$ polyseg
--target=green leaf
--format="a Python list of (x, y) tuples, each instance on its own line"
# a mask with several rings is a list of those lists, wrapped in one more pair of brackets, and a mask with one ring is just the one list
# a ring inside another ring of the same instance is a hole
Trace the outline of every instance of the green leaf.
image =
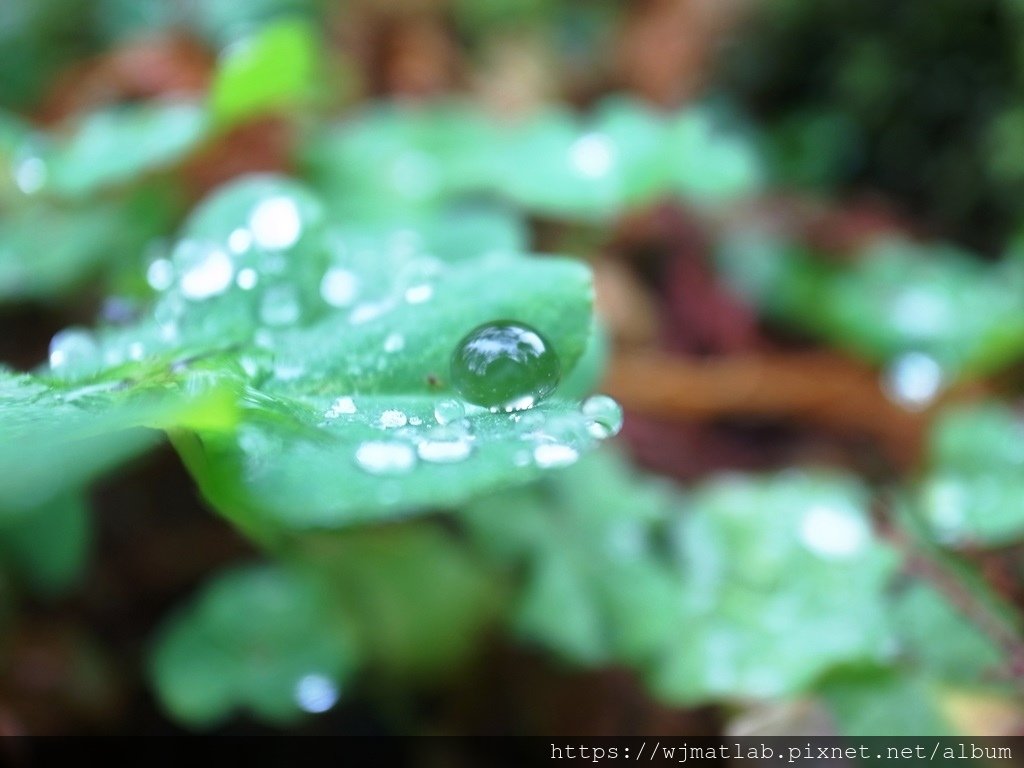
[(173, 615), (161, 630), (151, 659), (150, 673), (164, 707), (177, 719), (196, 728), (217, 726), (236, 710), (248, 711), (265, 720), (285, 724), (298, 718), (305, 712), (318, 712), (333, 706), (358, 660), (349, 630), (340, 618), (332, 597), (320, 582), (304, 573), (271, 566), (251, 566), (232, 570), (215, 578), (192, 603)]
[(174, 382), (162, 382), (154, 375), (146, 386), (127, 377), (113, 376), (78, 386), (0, 370), (0, 518), (30, 514), (71, 490), (77, 489), (108, 469), (148, 449), (158, 441), (159, 433), (145, 427), (162, 428), (177, 424), (210, 423), (212, 411), (220, 421), (231, 417), (220, 393), (212, 390), (185, 397)]
[(332, 527), (462, 502), (484, 490), (528, 480), (550, 466), (569, 463), (596, 442), (577, 402), (554, 398), (525, 413), (493, 413), (464, 403), (465, 418), (443, 426), (434, 417), (435, 406), (453, 397), (448, 372), (453, 351), (468, 331), (490, 321), (513, 319), (538, 329), (552, 344), (567, 377), (589, 344), (592, 289), (587, 267), (565, 259), (512, 253), (505, 228), (492, 230), (501, 247), (476, 254), (464, 243), (442, 254), (424, 250), (446, 242), (438, 236), (409, 237), (407, 231), (336, 225), (317, 198), (295, 182), (259, 175), (230, 184), (201, 205), (187, 223), (166, 267), (171, 277), (150, 314), (135, 325), (100, 329), (83, 366), (63, 365), (62, 376), (83, 383), (117, 374), (146, 384), (168, 380), (187, 393), (189, 377), (238, 394), (240, 422), (198, 429), (195, 437), (177, 431), (175, 442), (207, 498), (247, 530)]
[(1022, 356), (1024, 348), (1024, 269), (1019, 261), (1007, 260), (993, 267), (945, 243), (921, 245), (898, 239), (876, 241), (845, 266), (829, 263), (824, 257), (767, 235), (740, 231), (725, 239), (717, 257), (724, 274), (739, 290), (761, 305), (767, 314), (807, 330), (872, 362), (897, 364), (911, 354), (930, 359), (943, 380), (991, 372)]
[(491, 629), (501, 604), (493, 579), (474, 552), (440, 526), (420, 522), (375, 528), (354, 528), (346, 531), (303, 536), (297, 550), (288, 552), (319, 572), (335, 596), (345, 615), (369, 671), (383, 678), (416, 679), (448, 674), (478, 648), (486, 630)]
[(208, 134), (208, 116), (202, 107), (189, 103), (153, 103), (110, 107), (87, 115), (70, 125), (67, 138), (57, 140), (51, 150), (42, 156), (46, 166), (46, 189), (54, 194), (75, 198), (84, 198), (106, 188), (124, 184), (138, 179), (144, 174), (167, 168), (187, 156)]
[(478, 499), (462, 512), (477, 543), (515, 584), (518, 593), (511, 620), (516, 633), (527, 641), (543, 644), (560, 655), (580, 663), (603, 664), (623, 660), (638, 664), (650, 660), (678, 629), (679, 587), (669, 563), (658, 557), (657, 532), (680, 502), (664, 483), (638, 477), (613, 451), (597, 451), (575, 466), (530, 487)]
[(1024, 479), (1021, 475), (1021, 467), (1024, 462), (1024, 420), (1011, 408), (994, 402), (946, 409), (935, 422), (930, 435), (928, 473), (922, 480), (917, 492), (917, 505), (923, 520), (935, 538), (947, 544), (961, 545), (970, 543), (997, 546), (1015, 542), (1024, 532)]
[(278, 21), (260, 28), (254, 35), (232, 44), (223, 53), (210, 89), (209, 100), (213, 120), (223, 128), (266, 113), (296, 107), (310, 99), (321, 67), (319, 45), (313, 26), (295, 19)]
[(843, 735), (855, 737), (885, 736), (889, 737), (926, 736), (950, 736), (952, 728), (937, 705), (942, 690), (935, 681), (912, 673), (876, 668), (852, 668), (831, 676), (822, 684), (821, 691), (836, 719)]
[(687, 513), (677, 524), (675, 540), (683, 588), (675, 638), (649, 677), (656, 692), (670, 701), (683, 703), (726, 698), (780, 696), (808, 689), (822, 674), (840, 665), (884, 660), (890, 637), (884, 614), (883, 591), (896, 563), (894, 555), (874, 539), (866, 511), (868, 502), (867, 490), (854, 480), (843, 475), (790, 473), (758, 479), (733, 476), (710, 482), (695, 493)]
[(64, 591), (74, 582), (84, 568), (89, 552), (91, 537), (87, 505), (79, 493), (72, 493), (54, 498), (40, 507), (12, 517), (0, 516), (0, 565), (8, 567), (32, 589), (42, 594), (56, 594)]
[(62, 205), (44, 200), (24, 200), (6, 210), (0, 220), (0, 301), (25, 300), (49, 300), (66, 295), (97, 274), (117, 275), (139, 270), (140, 254), (150, 239), (168, 230), (175, 203), (166, 193), (152, 189), (142, 189), (125, 199), (91, 201), (80, 205)]

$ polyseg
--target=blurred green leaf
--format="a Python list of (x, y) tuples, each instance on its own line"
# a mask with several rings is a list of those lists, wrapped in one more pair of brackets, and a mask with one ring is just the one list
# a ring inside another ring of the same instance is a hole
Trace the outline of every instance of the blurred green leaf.
[(103, 189), (136, 180), (144, 174), (165, 168), (180, 160), (197, 147), (208, 134), (208, 116), (202, 107), (189, 103), (154, 103), (116, 106), (97, 111), (77, 119), (68, 129), (67, 138), (58, 138), (50, 152), (42, 154), (46, 169), (45, 188), (54, 194), (76, 198), (86, 197)]
[(313, 28), (301, 20), (284, 20), (262, 27), (252, 36), (232, 44), (223, 53), (210, 89), (210, 108), (213, 120), (223, 128), (253, 117), (300, 105), (308, 101), (313, 94), (321, 65), (319, 44)]
[(1024, 461), (1024, 420), (1008, 406), (996, 403), (977, 404), (944, 410), (932, 426), (929, 443), (928, 471), (918, 487), (917, 504), (924, 522), (939, 541), (953, 545), (976, 544), (995, 546), (1014, 543), (1024, 531), (1024, 477), (1020, 474)]
[(511, 621), (518, 635), (577, 662), (593, 664), (627, 661), (637, 664), (650, 660), (680, 628), (678, 622), (679, 586), (669, 564), (658, 556), (657, 531), (681, 503), (665, 483), (639, 477), (613, 452), (605, 450), (594, 453), (578, 464), (530, 487), (491, 496), (473, 502), (461, 512), (479, 546), (512, 577), (522, 572)]
[(333, 706), (359, 660), (350, 632), (339, 613), (333, 597), (319, 581), (304, 573), (273, 566), (252, 566), (234, 569), (218, 576), (189, 604), (172, 616), (161, 630), (151, 661), (150, 673), (164, 706), (176, 719), (197, 728), (212, 727), (224, 721), (236, 710), (244, 710), (269, 721), (286, 725), (306, 712), (320, 712)]
[(44, 595), (56, 594), (67, 590), (79, 577), (86, 563), (91, 543), (89, 512), (87, 505), (79, 493), (73, 492), (53, 498), (39, 507), (14, 516), (0, 515), (0, 566), (8, 567), (33, 590)]
[(917, 354), (932, 360), (944, 380), (996, 370), (1024, 354), (1024, 270), (1018, 262), (1008, 260), (991, 267), (952, 246), (941, 244), (922, 245), (899, 239), (876, 241), (845, 266), (829, 262), (827, 258), (761, 233), (739, 232), (726, 239), (718, 253), (718, 264), (730, 282), (771, 316), (815, 333), (828, 341), (876, 363), (898, 363), (902, 355)]
[(895, 555), (875, 539), (867, 513), (868, 491), (851, 477), (826, 473), (804, 474), (794, 472), (761, 478), (732, 476), (713, 481), (697, 490), (674, 532), (682, 585), (676, 634), (650, 676), (655, 691), (672, 702), (689, 702), (727, 698), (780, 696), (807, 689), (822, 675), (843, 664), (884, 661), (891, 638), (884, 614), (883, 592), (896, 564)]

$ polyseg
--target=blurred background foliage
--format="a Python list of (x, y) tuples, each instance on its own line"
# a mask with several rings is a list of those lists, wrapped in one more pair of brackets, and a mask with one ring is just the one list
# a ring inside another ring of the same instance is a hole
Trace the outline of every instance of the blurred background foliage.
[[(9, 0), (0, 6), (0, 518), (0, 733), (255, 731), (276, 727), (317, 734), (1023, 734), (1024, 422), (1020, 409), (1024, 331), (1022, 13), (1019, 0), (727, 0), (342, 0)], [(561, 354), (564, 382), (551, 400), (517, 418), (465, 412), (426, 371), (443, 367), (463, 329), (499, 315), (543, 326)], [(400, 420), (410, 445), (375, 441), (382, 427), (363, 413)], [(472, 456), (456, 427), (466, 416), (477, 429)]]

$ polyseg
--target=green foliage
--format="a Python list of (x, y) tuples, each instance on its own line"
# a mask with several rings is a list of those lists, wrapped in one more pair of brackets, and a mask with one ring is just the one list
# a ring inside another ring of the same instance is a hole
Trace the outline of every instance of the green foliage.
[(311, 97), (318, 74), (319, 61), (318, 42), (311, 27), (299, 21), (287, 20), (261, 27), (255, 35), (235, 43), (225, 50), (210, 89), (210, 108), (214, 120), (223, 127), (264, 113), (300, 106)]
[(224, 573), (205, 588), (195, 602), (170, 619), (152, 660), (152, 676), (163, 703), (178, 720), (196, 727), (217, 725), (238, 707), (274, 723), (294, 720), (318, 701), (327, 697), (325, 708), (333, 705), (338, 690), (358, 660), (347, 626), (337, 620), (332, 597), (317, 581), (300, 572), (269, 566), (255, 566)]
[(0, 515), (0, 568), (10, 571), (36, 592), (49, 595), (63, 592), (71, 588), (80, 576), (88, 558), (91, 540), (89, 511), (83, 498), (78, 493), (69, 493), (46, 502), (38, 508), (26, 510), (15, 516)]
[(336, 205), (349, 214), (378, 215), (381, 210), (419, 209), (461, 195), (490, 193), (547, 216), (591, 220), (671, 194), (700, 205), (722, 204), (756, 193), (764, 173), (754, 145), (710, 106), (693, 107), (674, 115), (665, 115), (621, 97), (601, 103), (592, 116), (582, 118), (567, 109), (551, 107), (514, 123), (501, 123), (459, 102), (410, 107), (379, 106), (320, 134), (306, 152), (305, 161), (315, 185)]
[(653, 687), (672, 701), (692, 701), (710, 698), (779, 696), (807, 689), (822, 675), (838, 665), (883, 659), (889, 634), (882, 608), (883, 591), (897, 561), (893, 553), (875, 539), (867, 513), (867, 490), (852, 478), (836, 475), (792, 473), (763, 478), (726, 477), (698, 490), (690, 502), (690, 513), (681, 519), (674, 533), (674, 547), (684, 586), (674, 641), (654, 672)]
[(902, 353), (921, 353), (933, 359), (948, 378), (991, 372), (1020, 357), (1024, 350), (1024, 277), (1020, 262), (1008, 259), (991, 268), (953, 246), (942, 244), (925, 245), (894, 239), (879, 241), (867, 247), (851, 264), (839, 265), (805, 249), (756, 232), (737, 232), (723, 243), (717, 261), (732, 284), (771, 316), (812, 332), (841, 348), (845, 348), (875, 363), (894, 362)]
[(946, 410), (931, 430), (928, 473), (921, 482), (917, 503), (924, 521), (940, 541), (954, 545), (977, 544), (995, 546), (1012, 543), (1024, 533), (1024, 483), (1020, 471), (1024, 458), (1024, 423), (1018, 414), (1007, 406), (995, 402)]

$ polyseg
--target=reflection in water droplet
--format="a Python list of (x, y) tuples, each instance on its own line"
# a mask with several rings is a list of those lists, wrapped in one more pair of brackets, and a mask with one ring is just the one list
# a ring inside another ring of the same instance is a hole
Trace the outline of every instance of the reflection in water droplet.
[(611, 170), (614, 160), (615, 149), (613, 143), (606, 135), (599, 133), (588, 133), (576, 140), (570, 148), (569, 157), (572, 167), (585, 178), (596, 179), (606, 175)]
[(231, 251), (236, 254), (241, 254), (250, 249), (253, 241), (252, 233), (247, 228), (237, 228), (230, 233), (228, 240), (228, 246)]
[(335, 307), (346, 307), (352, 304), (357, 297), (359, 284), (357, 276), (350, 271), (340, 267), (332, 267), (325, 272), (320, 284), (320, 294), (326, 303)]
[(435, 419), (439, 425), (447, 425), (460, 420), (465, 417), (465, 409), (462, 403), (453, 399), (446, 399), (437, 403), (434, 410)]
[(560, 378), (560, 361), (550, 344), (533, 328), (521, 323), (502, 321), (479, 326), (464, 337), (457, 346), (451, 358), (451, 383), (465, 400), (487, 408), (511, 410), (532, 406), (554, 391)]
[(545, 443), (536, 446), (533, 451), (533, 458), (537, 466), (545, 469), (565, 467), (575, 463), (579, 457), (578, 451), (573, 446), (557, 443)]
[(865, 522), (851, 512), (826, 506), (820, 505), (812, 508), (803, 516), (800, 527), (800, 537), (805, 546), (815, 554), (826, 559), (846, 559), (856, 555), (867, 545), (869, 538), (869, 531)]
[(254, 209), (249, 220), (249, 226), (254, 241), (259, 247), (270, 250), (282, 250), (293, 246), (299, 239), (302, 229), (301, 216), (295, 201), (291, 198), (284, 196), (278, 196), (261, 201)]
[(403, 411), (395, 409), (390, 409), (383, 412), (380, 417), (380, 422), (383, 427), (388, 428), (397, 428), (405, 426), (408, 420), (406, 415)]
[(355, 459), (359, 467), (371, 474), (380, 475), (403, 474), (412, 470), (416, 463), (416, 454), (410, 445), (398, 442), (378, 441), (372, 441), (361, 444), (356, 451)]
[(910, 352), (896, 359), (886, 372), (883, 381), (883, 387), (890, 399), (912, 410), (919, 410), (927, 407), (940, 392), (943, 382), (943, 372), (938, 362), (928, 355), (917, 352)]
[(296, 704), (304, 711), (310, 713), (322, 713), (332, 708), (338, 701), (340, 694), (338, 687), (329, 677), (321, 674), (309, 674), (302, 677), (296, 684), (294, 692)]
[(410, 304), (417, 304), (427, 302), (432, 298), (434, 290), (432, 286), (428, 284), (423, 284), (409, 287), (404, 294), (405, 301)]
[(403, 335), (399, 333), (392, 333), (384, 340), (384, 348), (385, 352), (392, 353), (397, 352), (403, 349), (405, 345), (405, 340)]
[(292, 325), (299, 320), (301, 313), (301, 308), (296, 290), (291, 284), (283, 284), (269, 287), (264, 293), (260, 305), (260, 318), (263, 323), (270, 326), (277, 326)]
[(594, 395), (585, 400), (582, 406), (582, 413), (587, 420), (587, 429), (592, 436), (598, 439), (605, 439), (618, 434), (622, 427), (623, 421), (623, 414), (621, 406), (613, 399), (605, 395)]
[(174, 270), (171, 260), (164, 258), (158, 258), (151, 262), (146, 273), (146, 278), (147, 282), (153, 290), (162, 292), (167, 289), (173, 284), (174, 276)]
[(68, 376), (83, 375), (95, 372), (101, 367), (102, 361), (99, 346), (91, 333), (84, 329), (72, 327), (62, 330), (52, 337), (49, 347), (49, 364), (53, 373), (60, 376)]
[(246, 267), (239, 271), (236, 280), (236, 284), (243, 290), (251, 290), (258, 284), (258, 274), (254, 268)]
[(342, 415), (348, 415), (355, 414), (357, 410), (355, 403), (352, 397), (348, 396), (343, 396), (336, 399), (325, 413), (325, 418), (332, 419), (336, 418)]
[(179, 285), (183, 296), (189, 300), (200, 301), (221, 294), (229, 288), (234, 275), (234, 265), (229, 255), (213, 243), (190, 240), (184, 240), (175, 248), (172, 259), (179, 273)]

